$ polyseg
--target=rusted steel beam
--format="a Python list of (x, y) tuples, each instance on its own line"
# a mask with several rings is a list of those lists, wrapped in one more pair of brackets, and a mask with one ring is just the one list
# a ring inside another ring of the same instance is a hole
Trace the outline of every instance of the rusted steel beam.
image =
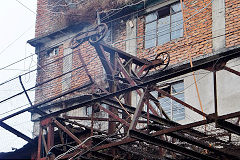
[[(97, 53), (104, 68), (108, 76), (112, 77), (113, 71), (114, 71), (112, 67), (111, 63), (108, 59), (106, 55), (102, 45), (96, 44), (92, 45), (94, 46)], [(115, 53), (114, 51), (113, 54)]]
[(190, 109), (195, 112), (205, 117), (208, 117), (206, 116), (208, 115), (203, 112), (199, 110), (188, 104), (177, 98), (164, 91), (163, 90), (156, 87), (154, 87), (154, 89), (165, 96), (166, 96), (175, 101)]
[(47, 144), (45, 138), (46, 137), (42, 134), (41, 133), (42, 139), (42, 140), (44, 147), (46, 153), (48, 153), (48, 149)]
[(142, 112), (143, 106), (144, 108), (144, 102), (145, 104), (144, 100), (145, 101), (147, 97), (148, 92), (147, 94), (148, 91), (145, 91), (144, 94), (142, 94), (139, 101), (134, 114), (132, 120), (130, 124), (129, 130), (135, 129), (135, 128), (137, 124), (138, 119)]
[(236, 75), (240, 76), (240, 72), (230, 68), (226, 66), (224, 66), (223, 69), (232, 73)]
[(101, 109), (99, 110), (102, 110), (112, 116), (113, 118), (122, 123), (128, 127), (130, 126), (128, 122), (122, 119), (115, 114), (109, 110), (105, 108), (100, 105), (97, 106)]
[[(196, 146), (198, 146), (204, 149), (208, 149), (208, 150), (213, 152), (220, 156), (220, 155), (225, 156), (226, 156), (225, 158), (223, 157), (220, 159), (226, 159), (226, 157), (233, 159), (239, 159), (236, 156), (232, 155), (227, 152), (223, 151), (213, 147), (214, 146), (211, 146), (203, 141), (195, 139), (188, 137), (183, 134), (174, 132), (169, 132), (171, 133), (167, 133), (167, 135), (171, 136), (171, 137), (179, 139), (181, 141), (186, 142), (192, 144)], [(157, 126), (150, 126), (150, 129), (152, 129), (156, 131), (166, 129), (165, 127)]]
[(99, 146), (98, 146), (94, 148), (93, 147), (93, 151), (96, 151), (105, 149), (121, 145), (130, 143), (136, 141), (135, 139), (127, 137), (127, 138), (124, 139), (120, 141), (114, 142), (113, 142)]
[(40, 160), (41, 158), (41, 150), (42, 138), (43, 130), (42, 132), (42, 128), (40, 125), (40, 129), (38, 139), (38, 147), (37, 156), (37, 160)]
[(230, 132), (235, 134), (240, 135), (240, 126), (236, 125), (224, 120), (217, 120), (217, 126)]
[(51, 122), (48, 126), (47, 142), (47, 145), (48, 149), (52, 148), (52, 147), (54, 144), (54, 128), (52, 123)]
[(156, 145), (169, 150), (175, 152), (182, 154), (186, 156), (201, 160), (203, 159), (206, 160), (217, 160), (217, 158), (211, 157), (210, 156), (201, 154), (198, 152), (188, 149), (185, 148), (174, 144), (154, 137), (146, 134), (144, 134), (140, 132), (132, 130), (130, 130), (129, 135), (134, 138), (138, 140), (139, 140), (150, 143), (151, 144)]
[[(65, 92), (54, 97), (42, 102), (35, 104), (34, 105), (24, 109), (16, 112), (5, 117), (1, 119), (0, 118), (0, 122), (2, 122), (6, 120), (16, 116), (25, 112), (32, 110), (41, 106), (50, 102), (54, 100), (62, 97), (69, 94), (82, 89), (85, 88), (86, 88), (92, 85), (94, 83), (89, 83), (87, 84), (79, 87)], [(42, 119), (48, 118), (44, 116), (43, 117)], [(50, 116), (48, 117), (52, 117), (54, 116)], [(79, 108), (81, 107), (79, 106), (78, 106)], [(46, 115), (47, 116), (50, 114)]]
[[(91, 120), (91, 117), (84, 117), (70, 116), (64, 116), (65, 119), (69, 119), (80, 120)], [(110, 119), (108, 118), (104, 118), (94, 117), (93, 120), (96, 121), (110, 121)]]
[(81, 140), (80, 140), (73, 134), (64, 126), (59, 122), (55, 119), (53, 119), (53, 122), (61, 129), (65, 132), (73, 139), (78, 143), (81, 144), (82, 143)]
[(184, 125), (175, 126), (170, 128), (165, 129), (158, 131), (157, 131), (152, 134), (153, 136), (157, 136), (173, 132), (184, 130), (189, 129), (193, 127), (197, 127), (198, 126), (207, 124), (211, 122), (212, 121), (203, 120), (201, 121), (195, 122)]
[(28, 142), (33, 143), (33, 140), (24, 134), (15, 129), (3, 122), (0, 122), (0, 126), (5, 129), (19, 137), (23, 139)]
[(240, 117), (240, 111), (236, 112), (224, 115), (220, 116), (219, 115), (217, 119), (223, 119), (221, 120), (235, 118), (236, 117)]
[[(120, 67), (121, 72), (123, 73), (127, 80), (130, 84), (132, 86), (137, 86), (136, 82), (132, 79), (127, 71), (121, 63), (119, 62), (120, 60), (118, 62), (118, 63)], [(148, 105), (148, 106), (152, 113), (157, 116), (159, 115), (155, 110), (149, 102)], [(136, 90), (136, 91), (139, 95), (140, 97), (142, 94), (142, 92), (140, 90)]]
[(104, 50), (110, 53), (110, 54), (116, 52), (118, 53), (119, 57), (124, 59), (128, 61), (128, 60), (132, 59), (132, 61), (134, 64), (141, 65), (148, 64), (148, 61), (147, 61), (143, 59), (141, 59), (128, 53), (122, 51), (116, 48), (114, 48), (104, 43), (101, 42), (99, 43), (102, 47), (103, 45)]
[[(119, 90), (114, 93), (112, 93), (99, 97), (89, 100), (84, 101), (78, 105), (74, 105), (74, 106), (51, 113), (43, 117), (44, 118), (55, 116), (60, 114), (66, 112), (82, 107), (85, 105), (90, 104), (94, 102), (98, 102), (104, 99), (109, 98), (123, 94), (129, 91), (131, 91), (139, 89), (144, 87), (148, 85), (155, 84), (158, 82), (173, 78), (194, 71), (210, 67), (214, 67), (217, 63), (224, 62), (222, 61), (226, 62), (231, 59), (236, 58), (240, 56), (240, 48), (233, 48), (235, 49), (230, 49), (219, 54), (215, 54), (204, 58), (193, 61), (193, 67), (190, 67), (188, 63), (180, 65), (176, 67), (167, 69), (158, 73), (156, 73), (150, 76), (146, 77), (145, 78), (143, 83), (136, 86), (134, 86), (120, 90)], [(1, 122), (8, 119), (25, 112), (40, 106), (39, 104), (29, 107), (20, 111), (14, 113), (1, 119), (0, 118), (0, 122)], [(62, 97), (64, 95), (59, 95), (49, 100), (41, 103), (41, 106), (42, 105), (58, 98)], [(86, 86), (82, 86), (76, 89), (77, 90), (78, 90), (82, 88), (86, 88)], [(68, 92), (69, 93), (64, 93), (65, 95), (70, 93)], [(93, 83), (91, 83), (87, 85), (91, 85)], [(72, 93), (73, 91), (69, 92)]]

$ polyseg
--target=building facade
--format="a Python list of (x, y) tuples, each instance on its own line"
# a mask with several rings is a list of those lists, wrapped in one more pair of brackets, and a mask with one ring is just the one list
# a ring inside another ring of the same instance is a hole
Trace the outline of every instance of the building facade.
[[(43, 109), (46, 113), (50, 113), (73, 106), (79, 101), (73, 101), (81, 96), (92, 96), (92, 91), (98, 92), (91, 86), (79, 91), (76, 91), (66, 95), (64, 94), (87, 84), (93, 79), (94, 83), (106, 89), (111, 87), (107, 84), (109, 78), (101, 60), (94, 47), (89, 41), (85, 41), (76, 48), (72, 48), (72, 40), (76, 34), (90, 31), (99, 23), (105, 23), (108, 27), (108, 31), (102, 41), (111, 46), (141, 59), (153, 60), (159, 54), (166, 51), (170, 56), (170, 62), (166, 69), (177, 67), (184, 64), (216, 55), (240, 47), (240, 27), (239, 23), (240, 3), (238, 0), (186, 0), (182, 1), (178, 0), (134, 1), (115, 2), (112, 8), (104, 3), (96, 5), (94, 2), (89, 1), (90, 5), (83, 1), (65, 0), (56, 1), (54, 0), (38, 0), (35, 38), (28, 42), (36, 48), (36, 53), (38, 57), (37, 86), (35, 94), (35, 104), (43, 102), (60, 95), (65, 95), (43, 105)], [(157, 83), (164, 91), (207, 114), (213, 114), (215, 110), (214, 106), (216, 102), (214, 98), (214, 76), (211, 69), (201, 69), (194, 72), (188, 73), (165, 81), (161, 81)], [(219, 116), (239, 111), (240, 80), (238, 76), (225, 70), (217, 71), (217, 90), (218, 114)], [(206, 119), (203, 116), (196, 113), (192, 110), (166, 96), (162, 95), (155, 91), (150, 93), (159, 101), (163, 110), (172, 121), (182, 124), (186, 124)], [(90, 117), (93, 112), (91, 107), (85, 105), (85, 107), (67, 112), (61, 115), (68, 116)], [(235, 70), (239, 71), (240, 58), (236, 58), (227, 62), (226, 66)], [(141, 96), (132, 91), (130, 104), (136, 108)], [(34, 134), (38, 136), (39, 130), (39, 119), (37, 114), (33, 114), (31, 119), (35, 122), (34, 129)], [(96, 129), (105, 130), (108, 126), (108, 122), (97, 122), (93, 124)], [(100, 118), (108, 118), (108, 114), (101, 112), (97, 112), (96, 116)], [(91, 121), (83, 122), (84, 125), (91, 126)], [(159, 71), (150, 70), (149, 76)], [(208, 125), (207, 129), (210, 133), (213, 129)], [(235, 118), (233, 123), (240, 123)], [(157, 108), (152, 101), (152, 107)], [(142, 109), (147, 111), (147, 105)], [(145, 127), (140, 124), (138, 127)], [(160, 110), (157, 111), (161, 114)]]

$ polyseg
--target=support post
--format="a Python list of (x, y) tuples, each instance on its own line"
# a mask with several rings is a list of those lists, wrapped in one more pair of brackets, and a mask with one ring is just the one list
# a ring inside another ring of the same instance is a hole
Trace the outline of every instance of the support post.
[(218, 115), (218, 111), (217, 96), (217, 82), (216, 71), (213, 71), (213, 80), (214, 94), (214, 101), (215, 115), (215, 119), (217, 120)]

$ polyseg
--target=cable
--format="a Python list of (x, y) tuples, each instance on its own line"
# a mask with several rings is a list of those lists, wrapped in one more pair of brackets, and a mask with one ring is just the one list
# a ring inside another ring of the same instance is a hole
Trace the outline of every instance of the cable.
[(37, 15), (37, 13), (33, 11), (28, 7), (22, 3), (18, 0), (15, 0), (25, 8), (34, 14)]
[(18, 40), (30, 30), (34, 25), (31, 26), (18, 37), (8, 45), (2, 50), (0, 51), (0, 55), (4, 52), (10, 47)]
[[(67, 151), (62, 154), (58, 155), (54, 160), (58, 160), (65, 156), (67, 154), (79, 148), (80, 147), (90, 139), (93, 138), (101, 137), (105, 137), (107, 135), (93, 135), (95, 136), (91, 136), (87, 138), (81, 143), (76, 146), (71, 148)], [(53, 150), (53, 146), (49, 151), (49, 153), (52, 148)]]
[[(38, 52), (35, 53), (37, 54), (46, 50), (50, 48), (52, 48), (52, 46), (50, 46), (50, 47)], [(146, 35), (138, 37), (135, 38), (131, 38), (133, 39), (145, 37)], [(123, 40), (123, 41), (132, 40), (130, 39), (125, 39), (127, 40)], [(113, 44), (122, 42), (121, 40), (120, 42), (116, 42)], [(63, 41), (61, 43), (65, 41), (66, 40)], [(179, 25), (178, 23), (177, 25)], [(72, 38), (71, 36), (70, 38)], [(69, 39), (65, 39), (67, 40)], [(55, 45), (57, 45), (56, 43)], [(162, 32), (163, 32), (163, 31), (162, 30)], [(150, 35), (150, 34), (149, 33), (149, 35)], [(154, 35), (155, 35), (155, 34), (154, 33)], [(53, 44), (53, 46), (54, 46), (54, 45)], [(34, 55), (34, 54), (33, 53), (33, 55)]]
[[(23, 92), (20, 93), (15, 95), (11, 97), (8, 98), (10, 99), (14, 97), (23, 93)], [(218, 35), (218, 36), (210, 38), (209, 40), (214, 39), (212, 38), (216, 38), (223, 35)], [(232, 32), (235, 32), (237, 30), (233, 31), (232, 31), (228, 33), (222, 34), (224, 35), (228, 34)], [(36, 86), (29, 89), (30, 90), (38, 86), (36, 84)], [(8, 100), (6, 99), (2, 101), (0, 101), (1, 104), (3, 101), (4, 101)], [(206, 40), (202, 39), (202, 42)], [(54, 77), (56, 78), (52, 78), (55, 79), (59, 77)], [(196, 42), (197, 45), (199, 42)], [(181, 46), (183, 47), (187, 46), (185, 45), (186, 46)], [(64, 73), (62, 76), (65, 75)], [(52, 79), (48, 80), (51, 81), (51, 80)], [(240, 30), (239, 28), (238, 30)], [(73, 71), (73, 70), (72, 69), (72, 71)], [(66, 72), (66, 74), (67, 74), (67, 73)], [(60, 75), (60, 77), (61, 77), (61, 76)], [(47, 83), (47, 82), (46, 81), (46, 83)]]
[(30, 104), (26, 104), (21, 106), (8, 111), (1, 113), (0, 116), (11, 112), (22, 108), (29, 105)]

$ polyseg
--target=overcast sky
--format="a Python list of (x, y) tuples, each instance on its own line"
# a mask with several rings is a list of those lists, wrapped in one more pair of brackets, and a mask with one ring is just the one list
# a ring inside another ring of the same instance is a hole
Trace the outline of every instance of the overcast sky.
[[(2, 2), (0, 6), (0, 20), (1, 24), (0, 35), (0, 83), (1, 83), (20, 74), (35, 68), (36, 66), (36, 57), (35, 55), (27, 59), (9, 67), (5, 69), (2, 68), (25, 57), (34, 54), (34, 48), (27, 44), (27, 40), (34, 38), (34, 34), (35, 22), (36, 15), (27, 9), (28, 8), (34, 12), (36, 12), (36, 4), (37, 0), (0, 0)], [(14, 148), (19, 148), (23, 146), (26, 142), (20, 138), (5, 130), (0, 127), (0, 152), (5, 152), (10, 151)], [(4, 122), (32, 138), (32, 124), (30, 120), (30, 113), (26, 113), (19, 116), (13, 118)], [(8, 115), (17, 111), (16, 109), (28, 103), (26, 96), (24, 95), (18, 97), (2, 103), (0, 103), (0, 118), (4, 117)], [(22, 89), (18, 77), (17, 79), (0, 86), (0, 101), (10, 96), (22, 91)], [(35, 72), (22, 77), (23, 82), (26, 88), (32, 87), (35, 83), (35, 77), (36, 73)], [(32, 101), (34, 101), (34, 91), (28, 91)], [(24, 4), (27, 8), (20, 4), (20, 3)], [(15, 110), (11, 112), (7, 112), (11, 110)], [(21, 108), (28, 107), (29, 105)]]

